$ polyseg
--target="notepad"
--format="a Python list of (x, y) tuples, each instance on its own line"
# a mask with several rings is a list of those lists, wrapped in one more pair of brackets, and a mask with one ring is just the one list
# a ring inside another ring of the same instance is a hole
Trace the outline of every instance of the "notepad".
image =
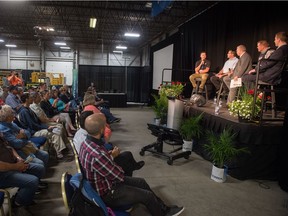
[(235, 81), (234, 79), (231, 80), (230, 87), (231, 88), (241, 87), (242, 85), (242, 80), (243, 79), (239, 78)]

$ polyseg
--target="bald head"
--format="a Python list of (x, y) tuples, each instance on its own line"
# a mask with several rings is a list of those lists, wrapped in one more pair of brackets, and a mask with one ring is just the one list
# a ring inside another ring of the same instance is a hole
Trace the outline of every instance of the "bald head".
[(105, 120), (105, 116), (101, 113), (95, 113), (95, 114), (88, 116), (85, 121), (85, 128), (89, 135), (94, 136), (96, 136), (101, 135), (104, 130), (106, 122)]

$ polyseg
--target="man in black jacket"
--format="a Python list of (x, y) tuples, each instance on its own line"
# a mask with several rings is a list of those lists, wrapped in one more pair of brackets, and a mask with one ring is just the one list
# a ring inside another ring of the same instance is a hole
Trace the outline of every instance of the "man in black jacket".
[[(259, 80), (274, 85), (280, 84), (281, 80), (281, 74), (286, 64), (288, 53), (288, 48), (287, 41), (288, 37), (286, 33), (287, 32), (278, 32), (275, 36), (274, 42), (277, 49), (271, 54), (269, 58), (261, 60), (259, 66)], [(256, 78), (256, 74), (248, 74), (250, 75), (245, 75), (245, 80), (243, 80), (244, 83), (253, 82), (255, 82)]]

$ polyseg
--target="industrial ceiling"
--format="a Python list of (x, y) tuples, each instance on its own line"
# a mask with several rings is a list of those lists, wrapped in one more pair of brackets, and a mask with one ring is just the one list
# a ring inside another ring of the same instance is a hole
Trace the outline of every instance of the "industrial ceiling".
[[(13, 43), (25, 45), (32, 44), (51, 46), (57, 41), (64, 41), (72, 48), (76, 48), (80, 46), (95, 48), (99, 46), (104, 46), (109, 49), (113, 49), (117, 45), (121, 45), (126, 46), (130, 49), (140, 49), (149, 44), (161, 35), (167, 34), (188, 20), (200, 14), (217, 3), (215, 2), (201, 1), (172, 1), (157, 15), (152, 15), (152, 5), (151, 1), (106, 1), (0, 1), (0, 39), (4, 40), (8, 43)], [(124, 36), (124, 32), (136, 32), (140, 34), (140, 38), (129, 38)], [(91, 17), (95, 17), (97, 21), (95, 28), (89, 28), (89, 21)], [(48, 28), (53, 28), (55, 31), (47, 31)]]

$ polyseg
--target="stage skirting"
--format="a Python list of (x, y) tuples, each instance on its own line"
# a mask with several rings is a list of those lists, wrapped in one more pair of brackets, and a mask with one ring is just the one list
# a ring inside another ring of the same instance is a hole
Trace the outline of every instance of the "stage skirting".
[[(213, 104), (208, 103), (203, 107), (199, 107), (186, 105), (184, 113), (185, 117), (196, 115), (203, 113), (203, 120), (202, 122), (203, 130), (211, 130), (217, 133), (221, 133), (224, 128), (230, 128), (235, 133), (237, 133), (236, 142), (236, 147), (247, 147), (251, 154), (241, 154), (228, 164), (229, 169), (228, 174), (231, 176), (241, 180), (248, 179), (256, 179), (277, 180), (277, 162), (278, 148), (282, 140), (281, 139), (283, 135), (283, 128), (281, 124), (277, 123), (271, 123), (268, 125), (262, 126), (252, 123), (239, 123), (235, 117), (229, 115), (227, 108), (222, 108), (222, 109), (217, 117), (214, 113), (214, 109)], [(193, 147), (193, 151), (209, 161), (210, 159), (206, 152), (204, 151), (203, 146), (206, 142), (204, 134), (201, 139)]]

